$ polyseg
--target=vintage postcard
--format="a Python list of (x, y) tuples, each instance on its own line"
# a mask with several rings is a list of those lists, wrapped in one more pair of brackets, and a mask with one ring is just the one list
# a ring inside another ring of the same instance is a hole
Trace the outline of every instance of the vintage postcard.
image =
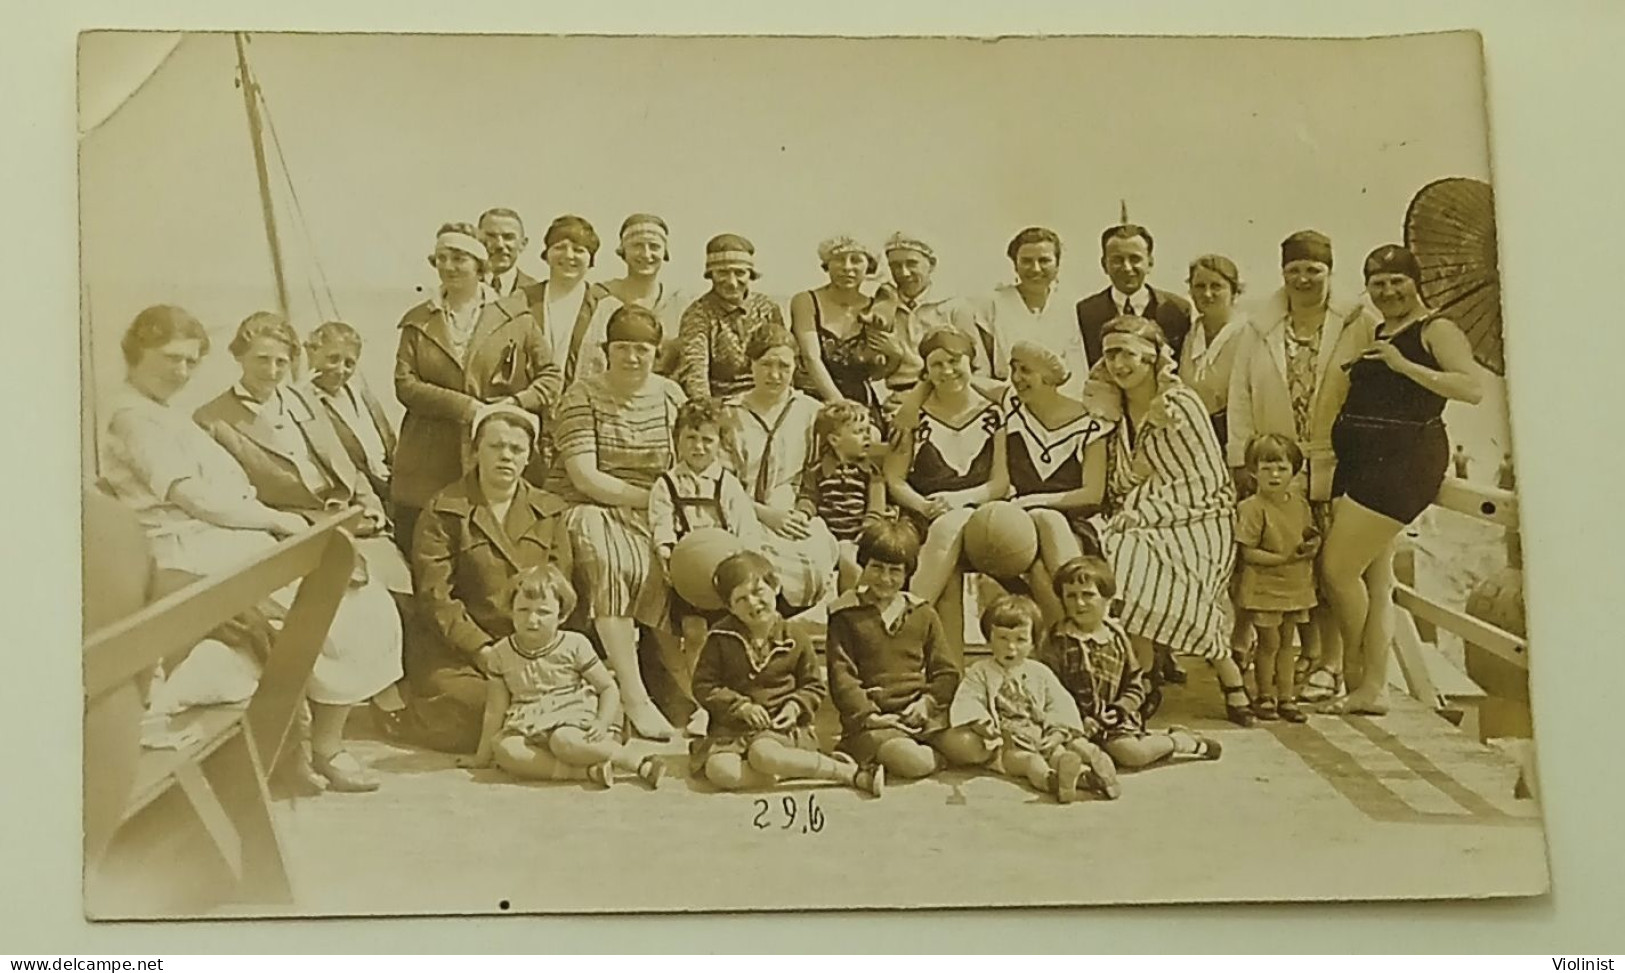
[(79, 45), (85, 613), (85, 913), (92, 918), (801, 910), (1534, 896), (1550, 887), (1537, 785), (1481, 45), (1472, 33), (1362, 39), (597, 37), (89, 32)]

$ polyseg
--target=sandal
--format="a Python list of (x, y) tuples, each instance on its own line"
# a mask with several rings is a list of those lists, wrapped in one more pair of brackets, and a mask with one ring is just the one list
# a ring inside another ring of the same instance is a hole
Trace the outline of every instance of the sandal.
[(665, 774), (665, 764), (653, 755), (644, 757), (640, 762), (636, 772), (639, 779), (651, 790), (657, 789), (659, 782)]
[(1253, 702), (1253, 712), (1257, 719), (1264, 721), (1275, 721), (1280, 718), (1277, 701), (1274, 697), (1263, 696)]
[(1304, 688), (1299, 695), (1299, 701), (1309, 703), (1322, 703), (1347, 695), (1343, 675), (1322, 667), (1310, 672), (1304, 683)]
[(1097, 748), (1089, 760), (1089, 772), (1096, 790), (1108, 800), (1115, 800), (1121, 796), (1121, 789), (1117, 774), (1116, 764), (1103, 748)]
[[(1224, 697), (1227, 719), (1238, 726), (1249, 728), (1257, 724), (1244, 686), (1238, 685), (1229, 687), (1221, 686)], [(1241, 696), (1239, 704), (1233, 700), (1237, 695)]]
[[(1219, 759), (1222, 754), (1222, 745), (1217, 739), (1196, 733), (1185, 726), (1176, 725), (1168, 727), (1166, 732), (1175, 739), (1175, 753), (1187, 755), (1210, 761)], [(1191, 740), (1191, 750), (1180, 751), (1178, 737), (1181, 735)]]
[(885, 781), (885, 771), (884, 766), (877, 763), (860, 769), (853, 778), (852, 786), (856, 789), (864, 792), (875, 798), (880, 798), (883, 793)]
[(379, 790), (380, 782), (355, 757), (342, 749), (327, 757), (312, 756), (311, 768), (327, 781), (327, 790), (344, 793), (365, 793)]
[(1292, 700), (1285, 700), (1280, 703), (1278, 711), (1280, 718), (1290, 723), (1301, 724), (1308, 722), (1308, 717)]
[(602, 763), (590, 766), (586, 770), (587, 779), (605, 790), (614, 786), (614, 768), (612, 762), (606, 761)]

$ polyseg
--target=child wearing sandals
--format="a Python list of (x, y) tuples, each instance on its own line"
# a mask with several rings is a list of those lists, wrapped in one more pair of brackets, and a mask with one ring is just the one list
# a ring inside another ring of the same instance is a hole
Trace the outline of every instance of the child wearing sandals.
[(842, 727), (840, 749), (862, 763), (879, 763), (890, 776), (923, 778), (958, 760), (947, 715), (961, 677), (961, 659), (947, 638), (942, 623), (933, 606), (904, 590), (919, 558), (920, 538), (910, 521), (884, 516), (868, 523), (856, 539), (856, 561), (861, 570), (856, 587), (840, 596), (830, 605), (826, 649), (831, 700), (839, 713)]
[(1118, 798), (1120, 789), (1112, 759), (1087, 738), (1082, 718), (1073, 699), (1051, 669), (1031, 657), (1042, 621), (1038, 606), (1027, 596), (1005, 595), (986, 607), (980, 620), (992, 655), (969, 666), (951, 705), (950, 722), (954, 728), (967, 727), (981, 738), (993, 769), (1007, 776), (1024, 779), (1041, 791), (1054, 794), (1061, 804), (1076, 800), (1080, 784), (1087, 774), (1093, 787), (1109, 799)]
[(1127, 634), (1105, 611), (1117, 588), (1109, 564), (1098, 556), (1084, 556), (1067, 561), (1057, 571), (1052, 584), (1065, 616), (1049, 630), (1036, 657), (1054, 672), (1078, 706), (1087, 737), (1104, 749), (1118, 768), (1142, 768), (1179, 754), (1216, 761), (1221, 755), (1220, 743), (1177, 726), (1164, 731), (1147, 731), (1141, 712), (1149, 684), (1146, 674), (1140, 667)]
[(770, 786), (787, 777), (834, 781), (879, 798), (884, 785), (884, 769), (877, 765), (862, 768), (847, 754), (831, 756), (818, 752), (812, 721), (824, 687), (814, 649), (802, 635), (792, 634), (776, 606), (780, 588), (772, 563), (755, 551), (742, 551), (723, 560), (712, 575), (715, 588), (730, 616), (709, 630), (692, 679), (693, 696), (710, 716), (708, 734), (690, 745), (692, 769), (720, 789), (727, 791)]
[(560, 622), (576, 607), (574, 588), (557, 566), (550, 563), (522, 570), (513, 581), (511, 616), (515, 634), (492, 644), (480, 654), (489, 676), (484, 722), (476, 754), (458, 762), (467, 767), (497, 766), (512, 776), (540, 780), (587, 779), (605, 789), (613, 785), (617, 769), (634, 774), (647, 786), (654, 789), (663, 774), (663, 765), (654, 756), (636, 757), (622, 743), (620, 694), (616, 683), (583, 634), (559, 629)]
[(1303, 723), (1307, 718), (1296, 704), (1294, 629), (1307, 648), (1315, 634), (1309, 611), (1317, 605), (1314, 563), (1321, 541), (1309, 503), (1294, 484), (1305, 460), (1297, 443), (1279, 434), (1262, 434), (1249, 441), (1244, 452), (1245, 465), (1256, 484), (1256, 492), (1237, 506), (1235, 534), (1241, 559), (1235, 605), (1256, 631), (1255, 674), (1258, 690), (1253, 710), (1259, 719)]
[(857, 583), (861, 571), (857, 551), (858, 538), (868, 517), (884, 511), (886, 490), (881, 472), (872, 454), (878, 435), (866, 406), (842, 398), (825, 404), (816, 415), (813, 430), (813, 457), (802, 478), (796, 508), (809, 517), (821, 518), (839, 545), (839, 587), (844, 592)]

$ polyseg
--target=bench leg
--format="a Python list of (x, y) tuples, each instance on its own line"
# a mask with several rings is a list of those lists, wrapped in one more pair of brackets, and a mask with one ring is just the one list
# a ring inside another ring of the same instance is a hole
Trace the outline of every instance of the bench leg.
[(273, 814), (264, 772), (249, 728), (245, 724), (244, 731), (211, 756), (209, 777), (216, 794), (235, 824), (241, 846), (241, 882), (238, 901), (269, 904), (288, 904), (294, 901), (292, 885), (282, 852), (283, 845)]

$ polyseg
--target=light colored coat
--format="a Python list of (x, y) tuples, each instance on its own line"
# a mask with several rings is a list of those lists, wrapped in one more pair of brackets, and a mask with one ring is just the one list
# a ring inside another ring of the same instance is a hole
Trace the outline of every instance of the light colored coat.
[[(1228, 431), (1227, 460), (1231, 467), (1243, 467), (1246, 446), (1252, 437), (1273, 432), (1299, 442), (1287, 378), (1286, 330), (1288, 321), (1285, 290), (1279, 290), (1250, 315), (1247, 327), (1240, 335), (1231, 371), (1227, 413)], [(1333, 364), (1334, 352), (1342, 332), (1349, 327), (1375, 328), (1375, 318), (1362, 302), (1341, 300), (1332, 294), (1317, 351), (1316, 400), (1325, 387), (1325, 376)], [(1310, 416), (1316, 415), (1317, 404), (1311, 404)]]

